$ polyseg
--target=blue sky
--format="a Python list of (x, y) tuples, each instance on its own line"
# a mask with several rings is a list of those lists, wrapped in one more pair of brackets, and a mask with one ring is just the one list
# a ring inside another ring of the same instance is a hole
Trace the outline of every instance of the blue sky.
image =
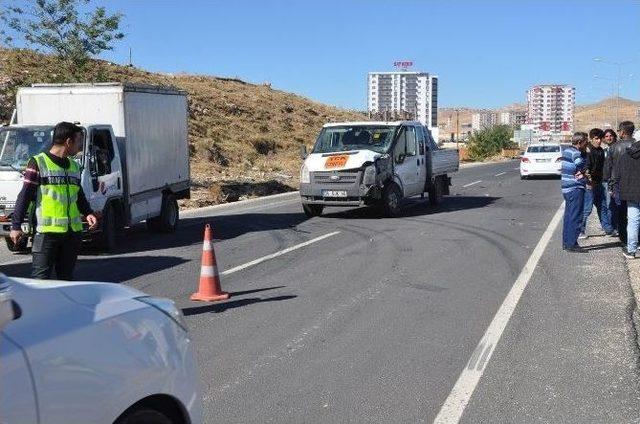
[[(271, 82), (274, 87), (342, 107), (366, 109), (366, 72), (392, 70), (395, 60), (412, 60), (416, 70), (434, 73), (440, 76), (440, 106), (498, 107), (525, 100), (525, 91), (531, 85), (539, 83), (566, 83), (576, 86), (578, 103), (592, 102), (611, 95), (618, 69), (616, 65), (594, 62), (594, 57), (628, 64), (621, 66), (621, 96), (634, 99), (640, 99), (640, 0), (564, 1), (501, 1), (319, 0), (315, 1), (201, 0), (98, 0), (93, 3), (124, 14), (123, 29), (127, 35), (113, 51), (103, 53), (102, 58), (126, 64), (131, 46), (135, 65), (152, 71), (192, 73), (239, 77), (250, 82)], [(611, 80), (593, 78), (595, 74)]]

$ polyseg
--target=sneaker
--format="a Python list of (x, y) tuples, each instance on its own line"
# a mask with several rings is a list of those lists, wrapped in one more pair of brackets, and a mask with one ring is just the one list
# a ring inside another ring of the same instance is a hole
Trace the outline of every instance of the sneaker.
[(608, 236), (611, 237), (618, 237), (619, 235), (617, 231), (618, 230), (614, 230), (605, 234)]
[(588, 238), (589, 236), (584, 233), (581, 233), (578, 237), (579, 240), (583, 240)]
[(627, 247), (622, 247), (622, 252), (624, 257), (628, 259), (634, 259), (636, 258), (635, 253), (629, 253), (626, 248)]

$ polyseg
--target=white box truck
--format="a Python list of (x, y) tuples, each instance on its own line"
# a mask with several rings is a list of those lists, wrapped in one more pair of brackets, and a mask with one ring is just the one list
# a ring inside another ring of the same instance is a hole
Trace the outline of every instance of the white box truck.
[(438, 148), (428, 128), (416, 121), (373, 122), (360, 122), (329, 123), (324, 125), (310, 154), (303, 150), (304, 163), (301, 168), (300, 193), (304, 213), (310, 217), (320, 215), (326, 206), (353, 206), (380, 205), (385, 215), (394, 217), (400, 214), (403, 201), (413, 196), (428, 194), (430, 202), (435, 205), (441, 202), (443, 196), (449, 194), (450, 175), (459, 169), (459, 156), (457, 150)]
[[(9, 238), (11, 215), (22, 184), (21, 174), (29, 158), (50, 146), (54, 126), (60, 121), (77, 122), (85, 131), (84, 149), (76, 158), (82, 169), (81, 184), (92, 208), (103, 213), (97, 235), (105, 250), (114, 250), (118, 245), (117, 237), (124, 228), (146, 220), (149, 229), (162, 232), (174, 232), (178, 223), (178, 199), (190, 197), (190, 179), (189, 150), (187, 138), (187, 97), (185, 92), (173, 88), (117, 83), (38, 85), (18, 89), (16, 102), (17, 124), (0, 127), (0, 236), (5, 237), (10, 250), (25, 250), (29, 241), (25, 239), (16, 247)], [(23, 225), (26, 233), (32, 228), (28, 219)]]

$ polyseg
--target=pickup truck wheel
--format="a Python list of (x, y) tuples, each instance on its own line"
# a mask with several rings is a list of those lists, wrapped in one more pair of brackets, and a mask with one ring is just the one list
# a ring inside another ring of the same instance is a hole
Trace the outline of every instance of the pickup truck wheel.
[(107, 252), (113, 252), (117, 249), (118, 243), (118, 226), (116, 212), (112, 204), (110, 204), (103, 210), (102, 223), (102, 230), (99, 236), (99, 243), (101, 249)]
[(439, 176), (435, 178), (433, 185), (430, 188), (428, 192), (429, 199), (429, 203), (434, 206), (438, 205), (442, 202), (444, 189), (443, 185), (444, 183), (443, 179)]
[(389, 217), (398, 217), (401, 212), (402, 194), (397, 184), (393, 183), (385, 188), (383, 193), (382, 200), (382, 205), (384, 214)]
[(20, 240), (19, 240), (18, 244), (15, 244), (9, 237), (5, 237), (5, 241), (7, 245), (7, 248), (12, 252), (19, 252), (23, 253), (28, 251), (27, 244), (28, 246), (28, 238), (29, 237), (25, 236)]
[(179, 209), (177, 201), (173, 195), (169, 194), (163, 197), (160, 217), (155, 218), (158, 220), (151, 226), (155, 226), (156, 231), (164, 233), (172, 233), (176, 231), (179, 219)]
[(306, 216), (310, 218), (313, 217), (319, 216), (322, 214), (323, 210), (323, 205), (307, 204), (303, 204), (303, 210)]

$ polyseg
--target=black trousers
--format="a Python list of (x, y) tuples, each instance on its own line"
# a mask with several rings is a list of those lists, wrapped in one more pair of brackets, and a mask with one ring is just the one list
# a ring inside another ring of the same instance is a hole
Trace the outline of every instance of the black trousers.
[(32, 278), (41, 279), (51, 279), (54, 268), (58, 280), (72, 280), (74, 271), (81, 242), (81, 237), (80, 233), (69, 232), (67, 233), (38, 233), (34, 236), (32, 252)]

